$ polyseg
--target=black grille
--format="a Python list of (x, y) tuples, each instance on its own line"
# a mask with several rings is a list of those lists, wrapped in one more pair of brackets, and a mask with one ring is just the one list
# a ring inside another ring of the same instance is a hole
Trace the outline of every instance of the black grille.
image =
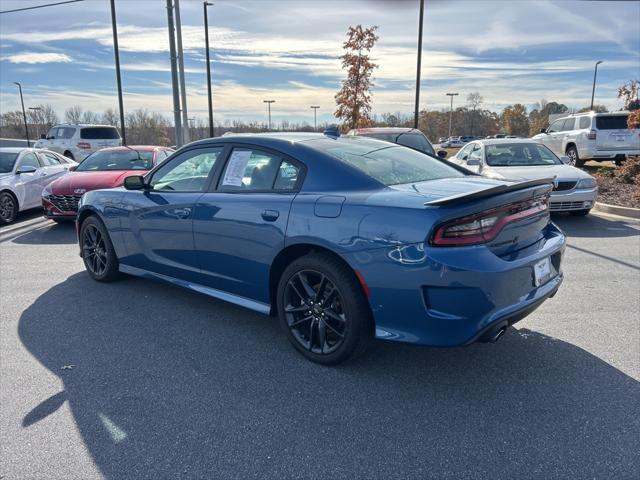
[(64, 212), (68, 212), (70, 211), (77, 212), (78, 208), (78, 204), (81, 197), (81, 195), (50, 195), (49, 199), (58, 209)]
[(554, 187), (553, 191), (558, 191), (569, 190), (574, 188), (577, 182), (575, 181), (559, 181), (561, 182), (557, 182), (557, 187), (555, 184)]

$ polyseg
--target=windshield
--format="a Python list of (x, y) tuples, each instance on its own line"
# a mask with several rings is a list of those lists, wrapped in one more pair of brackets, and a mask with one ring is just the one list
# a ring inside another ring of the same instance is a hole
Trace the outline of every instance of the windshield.
[(120, 139), (120, 135), (115, 127), (86, 127), (81, 129), (80, 137), (83, 139)]
[(385, 147), (372, 150), (370, 148), (362, 149), (363, 145), (333, 144), (333, 148), (326, 148), (324, 151), (358, 169), (387, 186), (408, 183), (414, 183), (442, 178), (466, 176), (465, 174), (440, 160), (412, 149), (400, 146)]
[(0, 173), (10, 173), (13, 169), (16, 160), (18, 156), (18, 153), (4, 152), (0, 152)]
[(505, 144), (489, 145), (485, 146), (486, 163), (490, 166), (500, 167), (507, 166), (532, 166), (555, 165), (561, 165), (562, 163), (548, 148), (543, 145), (536, 143), (503, 143)]
[[(79, 164), (76, 171), (90, 171), (113, 170), (150, 170), (153, 166), (153, 152), (149, 151), (123, 150), (101, 150), (92, 154)], [(139, 153), (140, 159), (137, 158)]]

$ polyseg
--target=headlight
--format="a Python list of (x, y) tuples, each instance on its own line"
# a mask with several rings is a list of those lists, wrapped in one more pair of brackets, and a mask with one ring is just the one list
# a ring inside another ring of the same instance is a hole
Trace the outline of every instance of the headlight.
[(593, 188), (597, 186), (596, 181), (593, 177), (589, 177), (589, 178), (582, 179), (578, 181), (576, 188), (581, 189)]

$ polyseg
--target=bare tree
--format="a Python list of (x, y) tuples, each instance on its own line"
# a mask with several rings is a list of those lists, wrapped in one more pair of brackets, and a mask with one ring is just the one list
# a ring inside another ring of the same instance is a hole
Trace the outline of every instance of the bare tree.
[(119, 115), (113, 108), (109, 108), (103, 112), (101, 119), (101, 123), (118, 127), (119, 125)]
[(64, 118), (67, 123), (76, 124), (82, 123), (81, 122), (83, 109), (79, 105), (75, 105), (65, 110)]
[(471, 118), (470, 135), (473, 135), (474, 123), (475, 123), (476, 111), (482, 104), (484, 100), (482, 96), (481, 96), (479, 92), (473, 92), (467, 95), (467, 103), (472, 110), (471, 114)]

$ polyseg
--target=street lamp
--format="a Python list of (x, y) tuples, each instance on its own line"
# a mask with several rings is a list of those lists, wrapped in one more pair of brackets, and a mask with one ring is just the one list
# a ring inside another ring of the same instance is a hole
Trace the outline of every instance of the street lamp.
[(119, 49), (118, 42), (117, 23), (115, 5), (115, 0), (111, 0), (110, 3), (111, 11), (112, 29), (114, 48), (115, 62), (117, 85), (118, 100), (120, 121), (120, 128), (122, 139), (122, 144), (127, 145), (126, 137), (124, 116), (122, 87), (120, 66)]
[(263, 103), (267, 103), (268, 105), (268, 129), (270, 132), (271, 128), (271, 108), (270, 108), (272, 103), (275, 103), (275, 100), (263, 100)]
[(314, 110), (314, 131), (317, 131), (317, 109), (321, 107), (319, 106), (310, 106), (310, 108)]
[(30, 145), (30, 141), (28, 127), (27, 122), (26, 113), (24, 105), (22, 90), (21, 85), (19, 82), (12, 82), (17, 85), (19, 89), (22, 108), (24, 124), (25, 126), (25, 131), (27, 143), (27, 147), (31, 146)]
[(453, 101), (453, 97), (459, 95), (459, 93), (446, 93), (446, 95), (451, 97), (450, 115), (449, 124), (449, 135), (447, 136), (451, 137), (452, 129), (452, 111)]
[(604, 62), (602, 61), (597, 61), (595, 64), (594, 77), (593, 82), (592, 93), (590, 110), (593, 110), (594, 102), (594, 98), (595, 90), (596, 80), (598, 65)]
[(419, 23), (418, 46), (417, 64), (416, 85), (415, 101), (414, 124), (414, 128), (418, 129), (419, 109), (420, 81), (421, 73), (422, 42), (423, 30), (423, 22), (424, 4), (424, 0), (420, 0)]
[[(37, 139), (40, 135), (40, 128), (39, 130), (40, 122), (41, 118), (39, 116), (37, 123), (33, 122), (37, 125), (36, 137)], [(34, 112), (34, 116), (35, 114), (35, 112), (39, 112), (43, 110), (42, 109), (41, 107), (28, 107), (29, 110)]]
[(208, 100), (209, 126), (209, 136), (214, 137), (213, 115), (212, 102), (211, 68), (210, 65), (209, 40), (208, 29), (208, 13), (207, 6), (213, 6), (213, 3), (205, 1), (203, 2), (204, 14), (205, 42), (206, 46), (206, 60), (207, 78)]

